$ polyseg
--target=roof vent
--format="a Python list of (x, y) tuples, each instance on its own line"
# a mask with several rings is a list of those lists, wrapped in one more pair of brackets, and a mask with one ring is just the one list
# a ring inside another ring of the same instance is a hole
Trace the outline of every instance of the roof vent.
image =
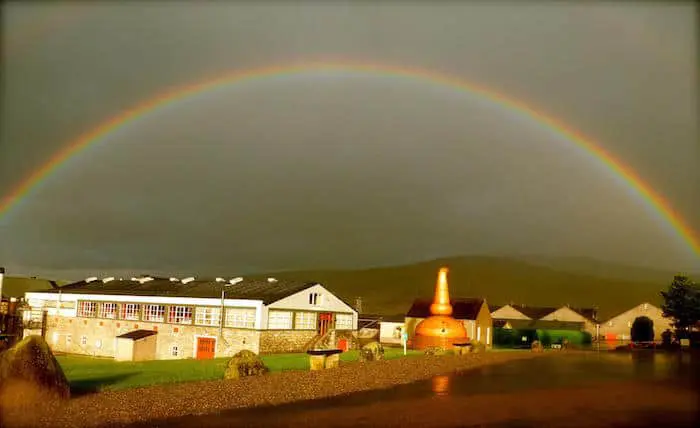
[(137, 281), (140, 279), (136, 277), (131, 277), (131, 281)]
[(243, 279), (242, 277), (238, 277), (230, 280), (229, 283), (232, 285), (239, 283), (243, 281)]
[(216, 280), (216, 282), (225, 282), (225, 279), (220, 277), (217, 277)]
[(98, 278), (96, 277), (90, 277), (86, 279), (85, 282), (88, 283), (98, 280)]
[(178, 278), (174, 277), (170, 277), (169, 280), (169, 281), (174, 282), (179, 282), (180, 280)]
[(183, 279), (180, 281), (184, 284), (186, 284), (195, 280), (195, 278), (193, 277), (190, 277)]
[(267, 282), (270, 283), (275, 283), (279, 281), (276, 278), (270, 277), (268, 279), (267, 277)]
[(102, 280), (103, 283), (107, 283), (114, 280), (116, 278), (114, 277), (107, 277)]
[(152, 281), (155, 279), (152, 277), (149, 276), (141, 278), (138, 281), (142, 284), (146, 282)]

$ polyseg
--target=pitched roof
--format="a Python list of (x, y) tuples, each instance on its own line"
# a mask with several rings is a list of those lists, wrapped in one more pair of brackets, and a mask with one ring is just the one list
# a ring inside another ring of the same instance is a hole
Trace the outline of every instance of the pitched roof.
[(598, 312), (596, 308), (580, 308), (568, 307), (572, 310), (585, 318), (586, 318), (592, 321), (598, 321)]
[(157, 334), (157, 332), (152, 330), (147, 330), (139, 329), (141, 330), (136, 330), (117, 336), (117, 338), (122, 338), (134, 340), (138, 340)]
[[(104, 283), (101, 279), (88, 282), (83, 280), (60, 287), (61, 293), (149, 296), (207, 298), (220, 298), (222, 289), (224, 290), (225, 298), (230, 299), (261, 300), (266, 305), (318, 284), (314, 282), (306, 282), (284, 281), (270, 282), (266, 280), (246, 279), (233, 285), (226, 282), (218, 282), (212, 279), (202, 279), (184, 283), (171, 281), (166, 278), (154, 278), (153, 280), (142, 282), (135, 280), (125, 280), (117, 279)], [(37, 292), (55, 293), (57, 290), (42, 290)]]
[[(484, 303), (484, 299), (478, 298), (460, 298), (458, 299), (451, 299), (451, 304), (453, 308), (452, 318), (460, 319), (475, 320), (481, 308)], [(416, 299), (406, 315), (406, 317), (421, 318), (427, 318), (430, 314), (430, 306), (434, 301), (431, 299)]]

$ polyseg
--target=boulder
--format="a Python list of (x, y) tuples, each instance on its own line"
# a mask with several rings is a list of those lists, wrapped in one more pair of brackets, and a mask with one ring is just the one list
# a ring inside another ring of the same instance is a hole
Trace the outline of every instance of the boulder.
[(541, 343), (538, 341), (536, 340), (532, 342), (531, 347), (532, 352), (543, 352), (543, 347)]
[(248, 350), (242, 350), (232, 357), (227, 364), (224, 376), (224, 379), (238, 379), (242, 377), (251, 376), (262, 375), (268, 372), (269, 370), (259, 356), (253, 352)]
[(471, 352), (474, 353), (480, 353), (485, 351), (486, 350), (486, 346), (482, 343), (477, 341), (472, 341), (471, 344)]
[(431, 356), (436, 356), (445, 355), (446, 353), (445, 349), (444, 348), (435, 346), (436, 347), (427, 347), (424, 351), (424, 355)]
[(375, 341), (367, 344), (362, 347), (360, 351), (359, 359), (361, 362), (368, 361), (378, 361), (384, 359), (384, 351), (383, 347), (380, 343)]
[(0, 359), (0, 407), (12, 407), (16, 405), (28, 405), (33, 402), (55, 399), (66, 399), (70, 397), (70, 390), (69, 383), (45, 340), (40, 336), (29, 336), (1, 354)]

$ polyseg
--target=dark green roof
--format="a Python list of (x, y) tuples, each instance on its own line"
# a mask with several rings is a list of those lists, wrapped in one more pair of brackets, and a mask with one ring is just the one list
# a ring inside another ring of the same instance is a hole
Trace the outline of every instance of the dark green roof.
[[(117, 279), (104, 283), (101, 279), (88, 282), (84, 280), (66, 285), (59, 288), (62, 293), (79, 294), (94, 294), (173, 297), (212, 298), (220, 298), (222, 289), (225, 293), (225, 298), (232, 299), (261, 300), (265, 305), (274, 302), (316, 285), (316, 282), (302, 282), (284, 281), (270, 282), (266, 280), (247, 279), (232, 285), (227, 282), (221, 282), (211, 279), (203, 279), (190, 281), (185, 284), (179, 281), (175, 282), (165, 278), (157, 278), (144, 282)], [(37, 292), (55, 293), (56, 289), (42, 290)]]

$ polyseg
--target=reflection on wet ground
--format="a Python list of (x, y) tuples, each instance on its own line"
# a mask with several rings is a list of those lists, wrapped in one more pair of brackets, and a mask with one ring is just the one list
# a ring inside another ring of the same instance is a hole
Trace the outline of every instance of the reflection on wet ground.
[[(271, 407), (264, 407), (226, 411), (216, 415), (194, 416), (158, 422), (158, 426), (187, 426), (192, 424), (225, 426), (226, 422), (256, 421), (259, 425), (263, 419), (275, 425), (288, 419), (305, 420), (317, 412), (324, 413), (337, 412), (338, 416), (362, 413), (378, 406), (396, 408), (414, 403), (430, 403), (432, 398), (437, 409), (444, 400), (457, 403), (474, 398), (480, 400), (489, 395), (510, 394), (514, 397), (524, 397), (522, 393), (547, 395), (553, 393), (557, 396), (566, 396), (568, 388), (575, 395), (574, 391), (594, 387), (593, 391), (612, 391), (622, 385), (663, 385), (678, 389), (697, 391), (700, 380), (698, 356), (688, 354), (642, 353), (591, 353), (584, 354), (516, 361), (501, 365), (493, 365), (455, 374), (437, 376), (428, 380), (381, 390), (357, 393), (325, 399), (293, 403)], [(360, 422), (364, 420), (364, 416), (357, 416)]]

